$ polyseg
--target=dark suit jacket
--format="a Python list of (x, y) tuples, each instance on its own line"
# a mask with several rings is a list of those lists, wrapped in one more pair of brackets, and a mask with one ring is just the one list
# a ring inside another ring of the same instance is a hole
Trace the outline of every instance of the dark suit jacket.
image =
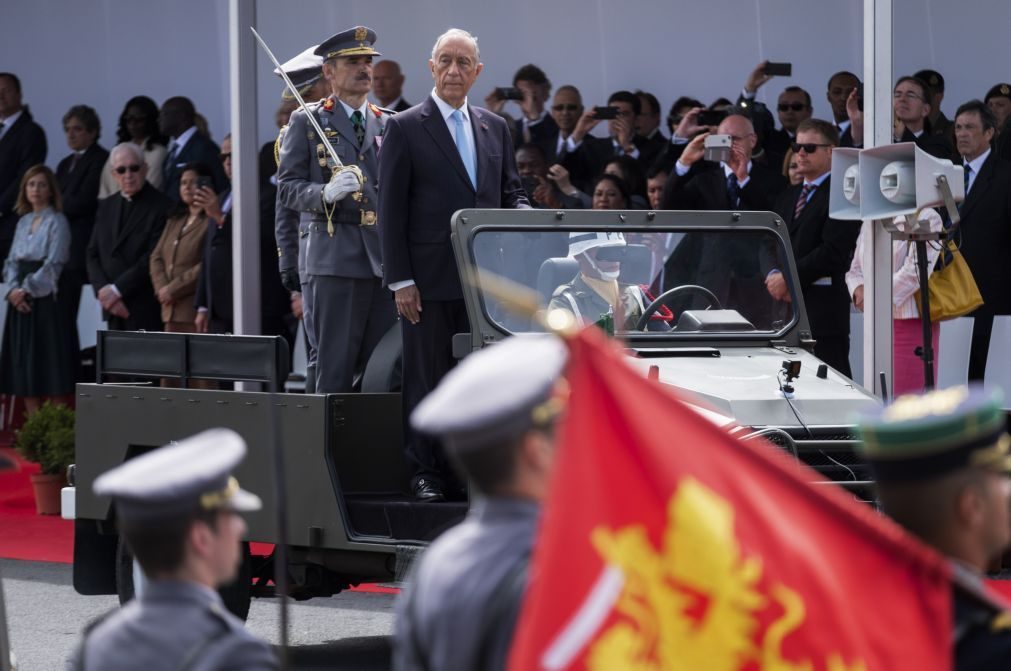
[(66, 265), (67, 269), (84, 270), (86, 250), (94, 225), (94, 220), (98, 205), (98, 195), (101, 173), (110, 153), (95, 142), (80, 156), (74, 170), (70, 170), (73, 160), (73, 153), (60, 161), (56, 171), (56, 178), (60, 185), (63, 211), (71, 228), (71, 243), (70, 256)]
[[(530, 127), (530, 143), (541, 148), (546, 157), (555, 153), (559, 129), (552, 116), (548, 112), (540, 122)], [(516, 150), (525, 143), (523, 135), (523, 127), (522, 118), (514, 120), (515, 130), (513, 134)]]
[[(230, 323), (233, 319), (232, 233), (233, 227), (232, 210), (228, 211), (220, 228), (214, 221), (209, 221), (203, 245), (203, 260), (194, 298), (195, 307), (209, 308), (211, 320)], [(265, 318), (280, 317), (290, 312), (289, 293), (281, 286), (274, 235), (274, 217), (276, 198), (276, 188), (269, 184), (265, 187), (261, 186), (259, 208), (261, 316)], [(227, 192), (219, 195), (221, 203), (228, 196)]]
[(0, 259), (6, 259), (13, 240), (17, 222), (20, 217), (14, 211), (21, 179), (30, 166), (45, 163), (47, 148), (45, 133), (39, 125), (34, 122), (28, 108), (24, 107), (20, 116), (0, 139)]
[(657, 128), (657, 132), (650, 138), (639, 135), (635, 137), (634, 142), (639, 150), (640, 154), (639, 161), (643, 168), (644, 172), (648, 172), (653, 165), (670, 144), (670, 140)]
[(398, 104), (392, 108), (392, 111), (399, 113), (408, 109), (412, 106), (409, 102), (402, 98)]
[(984, 162), (961, 208), (961, 225), (959, 235), (962, 254), (971, 270), (985, 304), (980, 310), (990, 314), (1011, 314), (1011, 216), (1011, 164), (1001, 159), (992, 152)]
[(179, 183), (182, 170), (187, 163), (199, 161), (207, 164), (213, 173), (214, 185), (214, 191), (219, 192), (227, 191), (230, 186), (229, 181), (225, 175), (220, 157), (220, 148), (210, 139), (198, 131), (189, 140), (170, 163), (166, 154), (166, 162), (163, 168), (163, 181), (162, 192), (174, 202), (179, 202)]
[[(849, 269), (862, 222), (843, 221), (830, 218), (828, 214), (831, 177), (817, 188), (798, 218), (793, 217), (803, 185), (790, 186), (777, 200), (774, 211), (786, 222), (807, 314), (814, 338), (821, 336), (849, 335), (850, 300), (845, 281), (845, 274)], [(763, 274), (782, 267), (782, 261), (763, 261)], [(824, 277), (831, 277), (831, 286), (813, 284)]]
[(691, 210), (728, 210), (771, 211), (779, 194), (788, 184), (778, 170), (753, 162), (749, 180), (740, 193), (740, 205), (732, 208), (727, 190), (725, 174), (720, 164), (699, 160), (686, 175), (679, 177), (673, 170), (665, 188), (663, 203), (664, 209)]
[(423, 300), (452, 300), (462, 298), (462, 289), (450, 241), (450, 220), (455, 211), (467, 208), (511, 208), (530, 207), (516, 170), (512, 141), (505, 120), (487, 110), (469, 105), (477, 159), (477, 189), (473, 187), (448, 128), (435, 101), (430, 96), (422, 103), (390, 118), (387, 124), (380, 155), (380, 179), (378, 225), (381, 238), (385, 285), (411, 279), (415, 281)]
[[(593, 183), (603, 172), (608, 162), (618, 156), (612, 138), (587, 135), (575, 152), (567, 154), (561, 164), (570, 172), (570, 179), (575, 186), (584, 192), (588, 192), (593, 188)], [(642, 136), (636, 135), (633, 139), (633, 143), (640, 152), (639, 160), (644, 172), (648, 170), (650, 163), (645, 162), (644, 149), (656, 154), (651, 156), (654, 161), (659, 154), (660, 149), (643, 143), (649, 143)]]
[(148, 182), (133, 198), (129, 216), (120, 224), (121, 212), (126, 199), (118, 193), (101, 201), (95, 217), (95, 225), (87, 250), (87, 268), (89, 280), (96, 292), (107, 284), (115, 284), (131, 316), (126, 321), (127, 330), (143, 329), (161, 330), (162, 326), (159, 304), (154, 295), (149, 269), (149, 257), (165, 226), (167, 213), (172, 203)]

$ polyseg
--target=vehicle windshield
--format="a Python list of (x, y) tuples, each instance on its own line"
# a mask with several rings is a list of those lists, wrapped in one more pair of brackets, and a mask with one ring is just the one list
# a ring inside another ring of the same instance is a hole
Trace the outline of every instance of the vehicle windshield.
[[(781, 238), (769, 230), (754, 229), (634, 231), (626, 229), (542, 230), (528, 228), (517, 230), (479, 230), (473, 237), (472, 255), (478, 267), (535, 290), (546, 307), (568, 310), (583, 324), (597, 323), (614, 333), (675, 336), (683, 334), (725, 334), (768, 337), (789, 328), (794, 321), (793, 295), (789, 282), (788, 257)], [(505, 309), (493, 296), (479, 290), (482, 308), (490, 322), (511, 333), (540, 330), (536, 324)]]

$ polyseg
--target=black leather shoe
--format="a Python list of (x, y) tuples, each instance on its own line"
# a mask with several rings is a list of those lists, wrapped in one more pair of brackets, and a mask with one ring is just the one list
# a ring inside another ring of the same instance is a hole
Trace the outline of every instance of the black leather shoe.
[(413, 485), (413, 493), (415, 498), (420, 501), (427, 502), (441, 502), (445, 500), (445, 496), (442, 487), (437, 483), (432, 480), (423, 477), (416, 479)]

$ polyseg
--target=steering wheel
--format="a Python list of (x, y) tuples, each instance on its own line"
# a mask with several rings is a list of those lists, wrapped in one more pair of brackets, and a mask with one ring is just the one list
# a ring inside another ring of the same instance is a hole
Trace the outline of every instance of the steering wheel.
[(664, 292), (651, 302), (646, 308), (634, 327), (639, 331), (645, 330), (650, 318), (661, 306), (666, 305), (675, 298), (683, 294), (689, 294), (693, 293), (700, 294), (707, 298), (710, 302), (706, 309), (716, 308), (722, 310), (722, 306), (718, 298), (708, 289), (699, 285), (682, 285), (672, 288)]

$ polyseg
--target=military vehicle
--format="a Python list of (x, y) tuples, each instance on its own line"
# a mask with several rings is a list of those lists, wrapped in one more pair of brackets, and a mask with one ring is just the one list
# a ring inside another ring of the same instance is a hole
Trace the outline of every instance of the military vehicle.
[[(539, 321), (507, 309), (500, 295), (482, 288), (478, 270), (504, 277), (545, 305), (576, 312), (585, 323), (597, 322), (623, 341), (631, 366), (686, 393), (697, 410), (744, 438), (762, 437), (814, 468), (821, 481), (836, 483), (863, 497), (870, 478), (853, 456), (850, 416), (878, 400), (816, 357), (785, 224), (772, 213), (469, 210), (456, 213), (452, 223), (452, 243), (461, 272), (472, 332), (455, 336), (454, 351), (459, 357), (516, 333), (540, 329)], [(133, 594), (135, 575), (128, 549), (117, 538), (111, 501), (93, 494), (91, 484), (100, 473), (147, 450), (213, 426), (231, 427), (248, 441), (249, 455), (235, 474), (243, 486), (264, 498), (264, 510), (250, 515), (246, 556), (240, 580), (225, 592), (230, 608), (244, 616), (251, 596), (272, 593), (272, 544), (278, 541), (276, 473), (283, 471), (287, 506), (290, 591), (295, 598), (328, 596), (357, 583), (399, 581), (420, 548), (464, 515), (467, 503), (420, 503), (408, 496), (398, 377), (400, 331), (392, 329), (369, 362), (356, 393), (322, 395), (281, 393), (288, 370), (288, 350), (281, 339), (243, 336), (105, 332), (98, 334), (97, 383), (78, 385), (74, 586), (82, 594), (118, 593), (123, 601)], [(619, 279), (618, 309), (595, 309), (585, 273)], [(195, 378), (248, 381), (267, 386), (265, 391), (188, 389), (185, 383)], [(776, 301), (764, 287), (769, 270), (782, 271), (788, 292)], [(669, 432), (671, 449), (681, 449), (677, 428), (657, 417), (655, 430)], [(180, 388), (158, 387), (161, 378), (178, 380)]]

